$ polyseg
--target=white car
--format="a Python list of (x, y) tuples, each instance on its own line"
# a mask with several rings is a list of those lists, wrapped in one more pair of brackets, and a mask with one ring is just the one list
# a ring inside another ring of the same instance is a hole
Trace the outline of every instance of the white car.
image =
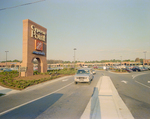
[(86, 82), (90, 84), (93, 79), (93, 73), (91, 68), (82, 68), (84, 69), (79, 69), (74, 77), (74, 81), (76, 85), (78, 82)]
[(96, 74), (96, 71), (94, 70), (92, 70), (93, 74)]

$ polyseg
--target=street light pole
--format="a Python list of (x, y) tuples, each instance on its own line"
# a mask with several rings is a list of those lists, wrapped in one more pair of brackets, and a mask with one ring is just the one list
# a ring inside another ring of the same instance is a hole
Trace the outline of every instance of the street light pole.
[(120, 56), (121, 58), (121, 66), (122, 64), (122, 56)]
[(120, 56), (121, 58), (121, 63), (120, 70), (122, 73), (122, 56)]
[(7, 52), (8, 52), (10, 51), (5, 51), (6, 53), (6, 68), (7, 66)]
[(74, 48), (74, 70), (75, 68), (75, 50), (76, 50), (78, 49)]
[[(145, 64), (146, 62), (146, 55), (147, 51), (142, 52), (145, 54)], [(144, 66), (144, 63), (143, 64)]]

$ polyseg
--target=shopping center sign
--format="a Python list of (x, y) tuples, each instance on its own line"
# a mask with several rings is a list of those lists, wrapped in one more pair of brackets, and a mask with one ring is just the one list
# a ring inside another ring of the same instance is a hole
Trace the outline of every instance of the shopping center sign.
[(22, 50), (23, 55), (22, 59), (23, 59), (21, 66), (22, 67), (28, 67), (26, 68), (22, 68), (21, 72), (21, 76), (32, 76), (33, 74), (33, 60), (36, 59), (38, 60), (38, 72), (44, 73), (47, 72), (47, 62), (46, 58), (47, 54), (47, 29), (40, 25), (28, 19), (24, 19), (26, 20), (23, 20), (23, 52)]
[(32, 28), (31, 33), (31, 37), (37, 39), (42, 40), (40, 41), (45, 41), (46, 36), (45, 38), (46, 33), (43, 31), (37, 28), (33, 25), (31, 25), (31, 30)]
[(46, 37), (46, 33), (43, 31), (37, 28), (33, 25), (31, 25), (31, 37), (35, 39), (35, 50), (37, 50), (32, 52), (32, 53), (38, 55), (45, 55), (45, 53), (43, 51), (43, 44), (44, 46), (43, 42), (45, 42), (46, 38), (45, 40)]

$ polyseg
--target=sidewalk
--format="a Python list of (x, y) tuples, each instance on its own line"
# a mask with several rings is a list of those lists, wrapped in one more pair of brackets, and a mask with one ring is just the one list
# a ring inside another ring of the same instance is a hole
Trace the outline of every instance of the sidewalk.
[(106, 76), (102, 76), (99, 80), (97, 85), (94, 90), (94, 92), (88, 104), (81, 117), (81, 119), (134, 119), (134, 118), (127, 107), (124, 103), (120, 96), (119, 95), (112, 82), (110, 78), (111, 77)]
[(0, 94), (5, 94), (13, 90), (11, 89), (0, 86)]

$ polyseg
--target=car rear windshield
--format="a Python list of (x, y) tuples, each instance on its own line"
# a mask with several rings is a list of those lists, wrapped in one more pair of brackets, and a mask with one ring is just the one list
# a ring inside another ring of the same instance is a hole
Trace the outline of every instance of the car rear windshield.
[(79, 70), (78, 69), (77, 74), (89, 74), (89, 70)]

